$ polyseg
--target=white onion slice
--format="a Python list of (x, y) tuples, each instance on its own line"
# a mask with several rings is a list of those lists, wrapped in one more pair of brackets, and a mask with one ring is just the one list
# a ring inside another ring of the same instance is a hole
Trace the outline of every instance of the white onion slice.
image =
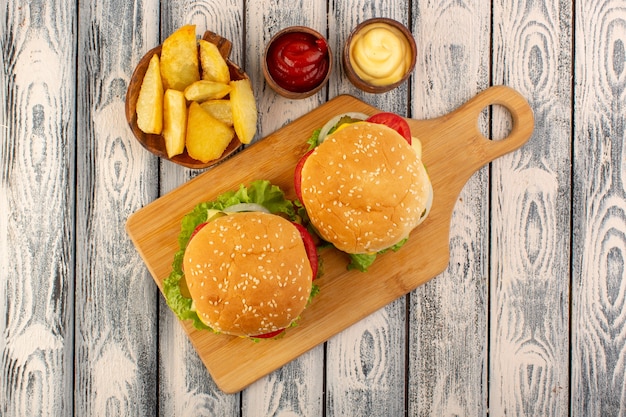
[(324, 140), (328, 134), (331, 129), (337, 124), (342, 117), (347, 116), (353, 118), (353, 119), (366, 120), (369, 116), (363, 113), (357, 112), (347, 112), (349, 113), (344, 113), (336, 116), (332, 118), (320, 129), (320, 133), (318, 139), (318, 143), (321, 144)]
[(429, 187), (430, 187), (428, 199), (426, 203), (425, 212), (421, 218), (419, 220), (417, 224), (421, 224), (428, 216), (431, 210), (433, 201), (434, 192), (431, 181), (430, 183), (429, 181)]
[(417, 137), (413, 136), (412, 139), (411, 146), (412, 148), (415, 152), (417, 156), (421, 161), (422, 157), (422, 146), (421, 142)]
[(259, 204), (255, 203), (240, 203), (233, 205), (226, 208), (222, 211), (229, 213), (242, 212), (258, 212), (271, 213), (267, 208)]

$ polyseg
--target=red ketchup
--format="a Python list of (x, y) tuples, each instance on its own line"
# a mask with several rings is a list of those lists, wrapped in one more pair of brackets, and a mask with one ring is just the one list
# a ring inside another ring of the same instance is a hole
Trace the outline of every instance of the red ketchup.
[(266, 59), (269, 73), (274, 80), (281, 88), (293, 92), (306, 92), (312, 90), (323, 81), (327, 73), (329, 66), (328, 46), (323, 39), (318, 39), (311, 34), (300, 32), (289, 32), (279, 37), (270, 45)]

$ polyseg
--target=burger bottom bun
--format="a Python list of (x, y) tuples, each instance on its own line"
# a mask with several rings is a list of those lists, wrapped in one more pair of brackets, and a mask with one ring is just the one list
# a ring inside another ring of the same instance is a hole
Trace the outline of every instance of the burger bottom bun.
[(295, 321), (307, 305), (312, 285), (312, 271), (300, 233), (288, 220), (273, 214), (250, 212), (230, 214), (210, 222), (193, 237), (186, 249), (183, 262), (186, 281), (200, 319), (215, 331), (238, 336), (250, 336), (266, 334), (287, 327)]
[(427, 206), (432, 190), (431, 184), (423, 164), (406, 140), (394, 130), (384, 125), (361, 122), (345, 127), (328, 136), (324, 142), (308, 157), (302, 169), (301, 193), (303, 202), (312, 223), (322, 238), (333, 244), (338, 249), (351, 254), (373, 253), (389, 248), (407, 237), (418, 224)]

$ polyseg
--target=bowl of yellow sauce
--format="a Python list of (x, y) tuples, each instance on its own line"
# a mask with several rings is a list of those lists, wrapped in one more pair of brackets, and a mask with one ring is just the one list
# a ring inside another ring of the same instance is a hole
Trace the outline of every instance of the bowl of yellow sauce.
[(349, 80), (357, 87), (364, 91), (372, 93), (381, 93), (392, 90), (407, 80), (413, 71), (415, 66), (417, 50), (413, 36), (407, 27), (395, 20), (387, 18), (373, 18), (362, 22), (352, 31), (345, 43), (343, 54), (343, 61), (344, 69)]

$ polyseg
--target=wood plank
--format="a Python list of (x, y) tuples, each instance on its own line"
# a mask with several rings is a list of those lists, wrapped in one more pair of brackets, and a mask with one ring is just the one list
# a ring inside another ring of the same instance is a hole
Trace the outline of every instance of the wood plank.
[[(467, 182), (455, 204), (450, 230), (450, 261), (447, 269), (439, 276), (410, 294), (409, 335), (408, 416), (447, 416), (452, 415), (483, 416), (488, 414), (487, 393), (487, 372), (488, 244), (489, 213), (487, 168), (482, 168)], [(488, 86), (491, 6), (483, 2), (449, 4), (442, 2), (420, 2), (414, 5), (413, 15), (415, 19), (413, 24), (418, 46), (418, 65), (416, 70), (412, 104), (415, 118), (429, 118), (444, 114)], [(479, 120), (483, 133), (488, 131), (486, 118), (484, 113)]]
[(157, 374), (156, 314), (157, 294), (136, 252), (123, 231), (128, 214), (156, 198), (157, 185), (157, 162), (134, 139), (124, 119), (124, 98), (134, 64), (158, 38), (158, 15), (155, 9), (146, 14), (135, 4), (122, 1), (114, 1), (101, 4), (87, 3), (81, 5), (77, 32), (79, 36), (77, 98), (77, 171), (76, 280), (75, 305), (76, 331), (75, 360), (75, 415), (116, 415), (155, 416), (157, 403), (155, 385)]
[(0, 44), (2, 48), (0, 59), (0, 94), (3, 98), (0, 107), (0, 263), (0, 407), (0, 416), (36, 415), (41, 416), (72, 415), (73, 395), (71, 389), (73, 378), (73, 321), (72, 310), (74, 279), (73, 263), (74, 181), (73, 163), (75, 142), (73, 109), (75, 105), (74, 88), (76, 73), (74, 63), (76, 48), (71, 34), (76, 20), (76, 6), (71, 2), (54, 1), (25, 3), (17, 2), (5, 3), (0, 14)]
[[(530, 136), (533, 124), (531, 111), (523, 97), (507, 87), (492, 87), (449, 114), (436, 119), (421, 121), (406, 119), (412, 129), (422, 129), (421, 139), (424, 144), (423, 160), (428, 167), (436, 197), (429, 217), (419, 228), (422, 239), (409, 239), (401, 251), (386, 254), (371, 266), (368, 273), (370, 279), (363, 281), (363, 274), (355, 270), (347, 271), (344, 255), (332, 250), (321, 251), (326, 273), (319, 279), (320, 293), (302, 315), (302, 324), (288, 332), (293, 336), (256, 344), (242, 338), (225, 336), (194, 329), (189, 322), (183, 323), (194, 345), (218, 384), (225, 392), (235, 392), (263, 375), (276, 369), (425, 282), (445, 269), (448, 258), (448, 229), (453, 206), (464, 184), (474, 172), (488, 162), (522, 146)], [(292, 182), (293, 168), (307, 147), (290, 139), (320, 124), (320, 120), (327, 120), (340, 109), (348, 107), (371, 115), (378, 110), (353, 97), (344, 95), (334, 99), (265, 138), (246, 150), (136, 212), (127, 221), (127, 231), (160, 288), (171, 271), (171, 260), (178, 248), (176, 237), (179, 233), (181, 218), (198, 203), (213, 199), (222, 192), (234, 189), (257, 178), (259, 172), (265, 173), (267, 179), (284, 189), (288, 199), (295, 196)], [(512, 132), (505, 140), (489, 141), (478, 131), (477, 122), (483, 108), (491, 104), (500, 104), (511, 110), (514, 126)], [(244, 163), (248, 170), (236, 170)], [(235, 354), (237, 361), (229, 360)]]
[[(246, 51), (245, 60), (257, 99), (259, 114), (258, 132), (255, 142), (297, 118), (307, 113), (324, 102), (326, 98), (326, 88), (310, 97), (299, 100), (292, 100), (284, 98), (273, 91), (264, 80), (262, 68), (263, 53), (267, 43), (276, 32), (288, 26), (301, 25), (310, 27), (324, 34), (326, 30), (326, 0), (309, 1), (271, 0), (253, 2), (246, 2), (245, 18), (247, 24), (245, 38)], [(243, 393), (242, 402), (242, 415), (279, 415), (318, 416), (323, 414), (323, 376), (324, 350), (320, 346), (256, 382)], [(265, 177), (266, 173), (258, 173), (261, 177)]]
[[(159, 384), (159, 415), (200, 415), (239, 416), (240, 395), (226, 395), (217, 386), (207, 371), (176, 317), (168, 307), (163, 297), (159, 295)], [(181, 26), (190, 23), (196, 25), (197, 36), (201, 36), (205, 30), (210, 30), (230, 40), (233, 44), (230, 56), (233, 61), (243, 67), (243, 0), (205, 0), (192, 2), (182, 0), (168, 2), (163, 5), (161, 21), (164, 22), (161, 40)], [(207, 170), (191, 170), (163, 160), (160, 164), (160, 195), (164, 195), (192, 178)]]
[(300, 25), (307, 26), (323, 34), (326, 34), (326, 2), (322, 0), (309, 1), (299, 0), (295, 1), (283, 0), (275, 1), (263, 0), (248, 4), (245, 13), (247, 25), (245, 36), (245, 67), (250, 76), (258, 103), (259, 118), (258, 129), (256, 140), (261, 139), (292, 121), (304, 115), (326, 101), (326, 88), (314, 95), (300, 100), (292, 100), (284, 98), (273, 91), (265, 82), (262, 70), (262, 61), (265, 48), (272, 36), (285, 27)]
[[(327, 387), (326, 407), (328, 416), (396, 416), (403, 415), (405, 402), (406, 312), (405, 298), (401, 297), (327, 341), (326, 369)], [(335, 69), (329, 84), (329, 97), (341, 94), (351, 94), (378, 108), (409, 117), (408, 94), (408, 82), (385, 94), (371, 94), (360, 91), (349, 82), (342, 66), (343, 47), (351, 31), (360, 23), (368, 18), (384, 16), (395, 19), (409, 26), (408, 1), (380, 1), (376, 2), (339, 0), (330, 3), (328, 32), (329, 42), (334, 47)]]
[[(536, 131), (526, 147), (492, 163), (492, 217), (490, 375), (489, 415), (527, 415), (560, 416), (568, 414), (569, 368), (569, 268), (570, 216), (571, 82), (569, 77), (571, 65), (572, 3), (567, 1), (540, 4), (533, 1), (506, 1), (495, 4), (493, 20), (493, 83), (504, 83), (520, 90), (529, 100), (536, 114)], [(504, 113), (498, 109), (494, 112), (493, 132), (496, 137), (506, 132), (508, 123)]]
[(573, 207), (574, 213), (572, 311), (572, 379), (571, 416), (601, 415), (620, 416), (626, 415), (626, 276), (624, 265), (626, 254), (626, 175), (624, 171), (626, 156), (626, 69), (626, 1), (608, 1), (601, 2), (579, 1), (576, 8), (575, 83), (574, 190)]

